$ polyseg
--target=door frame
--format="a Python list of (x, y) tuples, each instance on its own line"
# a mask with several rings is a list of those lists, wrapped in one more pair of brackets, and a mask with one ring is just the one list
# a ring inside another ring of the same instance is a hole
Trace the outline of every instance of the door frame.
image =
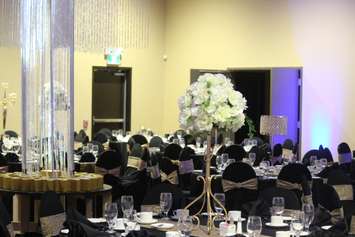
[(104, 66), (93, 66), (92, 69), (92, 76), (91, 85), (92, 89), (91, 94), (92, 92), (91, 103), (91, 135), (92, 139), (94, 135), (94, 124), (93, 117), (94, 105), (93, 101), (94, 85), (94, 75), (95, 71), (100, 70), (108, 71), (114, 73), (119, 73), (125, 72), (127, 76), (126, 75), (125, 81), (126, 79), (125, 87), (125, 91), (126, 97), (123, 98), (125, 106), (123, 117), (125, 118), (125, 122), (123, 128), (124, 132), (129, 131), (130, 131), (131, 127), (131, 103), (132, 97), (131, 99), (132, 89), (132, 68), (130, 67), (105, 66)]

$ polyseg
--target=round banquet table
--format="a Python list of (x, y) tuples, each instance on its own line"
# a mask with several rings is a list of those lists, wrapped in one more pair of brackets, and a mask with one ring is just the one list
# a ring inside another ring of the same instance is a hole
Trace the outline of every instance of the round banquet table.
[[(16, 191), (12, 190), (0, 189), (0, 197), (5, 196), (12, 196), (12, 213), (14, 226), (14, 230), (22, 233), (29, 232), (35, 232), (38, 230), (39, 216), (40, 199), (43, 192), (36, 192)], [(85, 208), (86, 216), (89, 217), (95, 216), (99, 214), (101, 217), (101, 214), (95, 212), (96, 200), (98, 197), (102, 197), (102, 213), (104, 210), (104, 205), (112, 201), (111, 193), (112, 187), (109, 185), (104, 184), (102, 189), (90, 191), (80, 192), (62, 192), (58, 193), (59, 196), (64, 209), (72, 208), (76, 208), (76, 204), (78, 199), (85, 201)]]

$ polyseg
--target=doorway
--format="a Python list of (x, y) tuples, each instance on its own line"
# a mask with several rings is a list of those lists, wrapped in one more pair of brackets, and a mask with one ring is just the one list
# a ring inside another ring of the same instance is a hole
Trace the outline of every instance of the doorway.
[[(198, 76), (205, 73), (222, 73), (229, 77), (237, 90), (241, 92), (247, 100), (247, 104), (248, 108), (245, 114), (253, 121), (256, 131), (256, 136), (261, 137), (272, 145), (279, 143), (283, 143), (284, 140), (289, 138), (300, 147), (301, 135), (301, 93), (302, 91), (301, 86), (302, 68), (281, 67), (279, 68), (231, 68), (224, 70), (192, 69), (190, 81), (192, 83), (197, 80)], [(271, 140), (266, 136), (259, 135), (260, 125), (260, 115), (283, 115), (288, 117), (288, 127), (287, 135), (281, 136), (273, 136)], [(248, 137), (248, 127), (244, 126), (235, 133), (235, 143), (241, 143), (244, 139)]]
[(111, 130), (123, 129), (124, 132), (130, 130), (131, 112), (131, 68), (109, 67), (94, 66), (93, 69), (92, 98), (92, 138), (101, 128), (107, 128)]

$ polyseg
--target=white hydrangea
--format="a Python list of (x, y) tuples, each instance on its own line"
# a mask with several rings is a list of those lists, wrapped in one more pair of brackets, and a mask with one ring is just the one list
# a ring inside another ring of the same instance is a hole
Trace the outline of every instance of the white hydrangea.
[(241, 93), (235, 90), (231, 81), (231, 80), (222, 74), (215, 74), (207, 73), (200, 76), (196, 82), (190, 85), (185, 94), (179, 98), (178, 103), (180, 111), (179, 120), (180, 125), (183, 129), (202, 132), (211, 130), (214, 125), (222, 129), (237, 131), (244, 123), (245, 117), (244, 112), (247, 108), (246, 104), (246, 100)]

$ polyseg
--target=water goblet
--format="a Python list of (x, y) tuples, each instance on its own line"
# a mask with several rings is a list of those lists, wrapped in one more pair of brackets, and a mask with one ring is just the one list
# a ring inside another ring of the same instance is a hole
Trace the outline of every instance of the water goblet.
[[(218, 217), (218, 220), (221, 215), (222, 217), (223, 207), (221, 207), (219, 203), (218, 204), (216, 200), (214, 200), (214, 208), (218, 215), (217, 219)], [(225, 204), (225, 194), (223, 193), (215, 193), (214, 196), (221, 204), (222, 205), (224, 206)]]
[(179, 218), (177, 225), (177, 228), (179, 232), (181, 237), (189, 237), (191, 234), (193, 228), (193, 224), (192, 217), (190, 216), (185, 216), (187, 217), (183, 217)]
[(161, 193), (160, 196), (160, 207), (161, 211), (163, 214), (165, 218), (168, 218), (168, 213), (172, 206), (172, 193)]
[(104, 213), (106, 220), (108, 224), (108, 233), (115, 233), (115, 231), (113, 230), (117, 216), (118, 211), (116, 203), (106, 203), (105, 206)]
[(133, 196), (129, 195), (125, 195), (121, 196), (121, 207), (123, 214), (123, 215), (127, 215), (128, 216), (132, 213), (134, 206), (134, 201)]
[(260, 234), (262, 230), (262, 221), (260, 216), (250, 216), (248, 217), (247, 226), (247, 231), (250, 237), (258, 237)]
[(275, 214), (278, 215), (282, 215), (284, 211), (285, 201), (283, 197), (273, 197), (272, 202), (272, 206)]
[(293, 216), (293, 218), (291, 222), (291, 228), (294, 233), (297, 236), (295, 237), (300, 237), (300, 235), (304, 227), (304, 216), (303, 212), (301, 212)]
[(309, 233), (309, 228), (310, 226), (313, 221), (314, 217), (314, 212), (315, 212), (313, 204), (305, 203), (302, 208), (304, 213), (304, 223), (305, 231)]

